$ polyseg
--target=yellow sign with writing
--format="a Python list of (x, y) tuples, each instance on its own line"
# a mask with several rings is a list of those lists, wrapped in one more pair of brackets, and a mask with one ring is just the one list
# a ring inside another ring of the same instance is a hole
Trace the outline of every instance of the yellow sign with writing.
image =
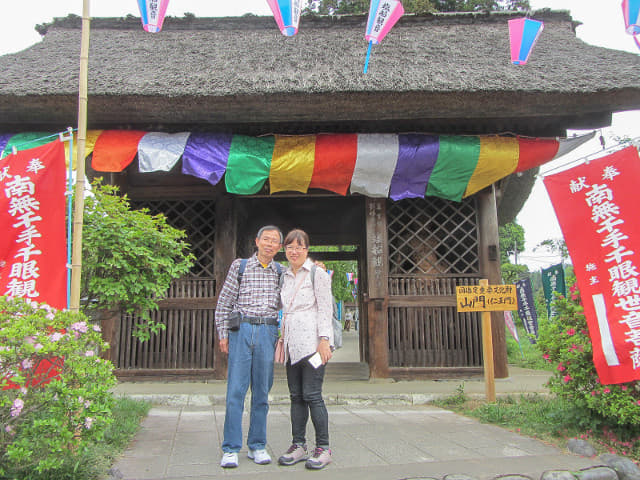
[(517, 310), (517, 301), (515, 285), (474, 285), (470, 286), (456, 286), (457, 304), (457, 308), (458, 312), (493, 311)]

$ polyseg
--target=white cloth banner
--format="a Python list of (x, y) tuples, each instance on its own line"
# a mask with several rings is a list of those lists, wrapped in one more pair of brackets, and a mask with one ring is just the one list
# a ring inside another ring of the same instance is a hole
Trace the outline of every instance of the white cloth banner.
[(371, 197), (388, 197), (391, 181), (396, 167), (399, 150), (398, 134), (358, 134), (357, 156), (350, 189), (351, 193), (359, 193)]
[(138, 145), (138, 149), (139, 171), (145, 173), (156, 171), (170, 171), (175, 165), (183, 154), (190, 132), (183, 132), (171, 134), (159, 132), (150, 132), (143, 136)]

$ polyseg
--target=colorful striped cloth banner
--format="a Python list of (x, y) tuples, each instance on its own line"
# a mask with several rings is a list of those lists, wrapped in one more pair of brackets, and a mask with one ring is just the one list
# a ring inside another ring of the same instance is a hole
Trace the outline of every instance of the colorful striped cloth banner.
[[(327, 134), (291, 136), (283, 135), (253, 137), (223, 133), (184, 132), (171, 134), (158, 132), (98, 130), (87, 132), (86, 154), (92, 153), (92, 169), (101, 172), (121, 172), (137, 158), (140, 172), (170, 171), (182, 160), (181, 173), (203, 179), (216, 186), (223, 178), (228, 193), (247, 195), (259, 193), (267, 183), (271, 193), (290, 191), (306, 193), (310, 189), (321, 189), (345, 195), (349, 192), (374, 197), (389, 197), (394, 200), (432, 196), (458, 201), (513, 173), (525, 171), (558, 158), (593, 138), (595, 132), (578, 137), (557, 139), (493, 136), (458, 136), (415, 134)], [(0, 133), (0, 152), (10, 153), (12, 147), (29, 142), (28, 149), (48, 134), (23, 133), (15, 135)]]

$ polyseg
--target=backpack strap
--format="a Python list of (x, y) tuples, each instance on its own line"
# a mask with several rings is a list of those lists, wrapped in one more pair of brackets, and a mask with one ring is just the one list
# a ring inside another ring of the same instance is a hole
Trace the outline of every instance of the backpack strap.
[[(284, 272), (280, 270), (282, 268), (280, 264), (276, 262), (278, 269), (280, 277), (279, 280), (279, 287), (281, 290), (284, 282)], [(317, 268), (317, 264), (313, 264), (310, 270), (310, 277), (313, 289), (315, 286), (314, 281), (315, 277), (315, 273)]]
[(238, 285), (240, 285), (243, 277), (244, 271), (245, 271), (248, 260), (247, 258), (246, 258), (241, 259), (241, 260), (238, 272), (237, 281), (238, 281)]

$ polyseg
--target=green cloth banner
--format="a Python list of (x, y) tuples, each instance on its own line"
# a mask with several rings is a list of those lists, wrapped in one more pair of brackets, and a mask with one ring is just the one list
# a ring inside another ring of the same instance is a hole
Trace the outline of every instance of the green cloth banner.
[(480, 151), (480, 138), (473, 136), (466, 137), (446, 136), (440, 136), (438, 158), (430, 177), (426, 192), (426, 196), (435, 196), (455, 201), (460, 202), (478, 163)]
[(234, 194), (249, 195), (259, 192), (270, 175), (271, 162), (275, 143), (275, 136), (259, 137), (251, 137), (239, 135), (234, 135), (231, 144), (225, 177), (225, 183), (227, 191)]
[(547, 308), (548, 318), (551, 319), (557, 316), (557, 313), (551, 304), (555, 299), (553, 293), (554, 291), (566, 297), (565, 275), (564, 277), (563, 264), (557, 264), (541, 271), (542, 275), (542, 282), (545, 301)]

